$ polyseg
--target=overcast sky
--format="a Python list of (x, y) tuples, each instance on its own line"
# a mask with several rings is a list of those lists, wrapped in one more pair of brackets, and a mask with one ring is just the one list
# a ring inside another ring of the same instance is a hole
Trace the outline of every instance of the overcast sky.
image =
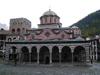
[(50, 9), (56, 13), (60, 18), (60, 22), (62, 23), (63, 27), (67, 27), (75, 23), (89, 14), (96, 11), (100, 9), (100, 0), (0, 0), (0, 23), (5, 24), (9, 27), (9, 23), (10, 19), (15, 18), (21, 18), (21, 17), (29, 19), (32, 23), (32, 27), (33, 27), (37, 28), (37, 24), (41, 23), (40, 22), (39, 18), (43, 15), (43, 13), (49, 10), (49, 5), (50, 7)]

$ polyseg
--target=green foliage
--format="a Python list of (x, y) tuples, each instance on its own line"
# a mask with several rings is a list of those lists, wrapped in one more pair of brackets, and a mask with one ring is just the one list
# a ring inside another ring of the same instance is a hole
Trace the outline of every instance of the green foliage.
[(95, 37), (95, 35), (99, 35), (100, 33), (100, 10), (98, 11), (97, 11), (93, 13), (90, 14), (81, 20), (71, 26), (75, 25), (77, 26), (81, 29), (82, 35), (82, 37), (86, 38), (87, 37)]

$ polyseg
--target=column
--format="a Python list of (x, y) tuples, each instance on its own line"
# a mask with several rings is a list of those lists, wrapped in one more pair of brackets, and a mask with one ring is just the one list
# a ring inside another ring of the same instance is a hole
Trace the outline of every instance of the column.
[(18, 57), (18, 61), (20, 62), (20, 57), (21, 59), (20, 55), (20, 51), (18, 54), (19, 59)]
[(37, 62), (39, 65), (39, 52), (37, 52)]
[(86, 52), (86, 63), (88, 66), (90, 62), (89, 57), (89, 47), (87, 47), (85, 48)]
[(40, 46), (38, 44), (37, 49), (37, 62), (39, 65), (39, 54)]
[(98, 56), (97, 45), (97, 41), (95, 41), (95, 45), (96, 51), (96, 60), (98, 60)]
[(92, 46), (93, 56), (93, 61), (94, 59), (94, 42), (92, 42)]
[(73, 62), (73, 51), (72, 53), (72, 64)]
[(59, 54), (59, 63), (61, 63), (61, 51)]
[(50, 52), (50, 65), (52, 62), (52, 52)]
[(5, 41), (3, 41), (3, 58), (4, 58), (5, 46)]
[(31, 53), (29, 53), (29, 64), (31, 61)]
[(9, 50), (8, 49), (10, 48), (6, 47), (6, 54), (5, 58), (6, 64), (9, 63)]
[(92, 61), (92, 50), (90, 45), (90, 58)]
[(50, 52), (50, 65), (52, 62), (52, 46), (50, 44), (49, 48)]

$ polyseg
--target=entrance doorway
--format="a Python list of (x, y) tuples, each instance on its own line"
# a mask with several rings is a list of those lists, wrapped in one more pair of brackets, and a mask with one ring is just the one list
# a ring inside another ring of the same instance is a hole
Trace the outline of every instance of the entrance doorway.
[(48, 56), (46, 57), (45, 58), (45, 64), (49, 64), (49, 60), (50, 60)]

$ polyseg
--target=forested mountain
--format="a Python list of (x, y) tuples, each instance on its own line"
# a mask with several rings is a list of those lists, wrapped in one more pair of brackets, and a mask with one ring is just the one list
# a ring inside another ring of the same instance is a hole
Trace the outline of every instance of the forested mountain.
[(79, 27), (81, 29), (82, 35), (83, 38), (90, 37), (94, 37), (95, 35), (99, 35), (100, 33), (100, 10), (97, 11), (92, 13), (87, 16), (81, 20), (71, 26), (75, 25)]

